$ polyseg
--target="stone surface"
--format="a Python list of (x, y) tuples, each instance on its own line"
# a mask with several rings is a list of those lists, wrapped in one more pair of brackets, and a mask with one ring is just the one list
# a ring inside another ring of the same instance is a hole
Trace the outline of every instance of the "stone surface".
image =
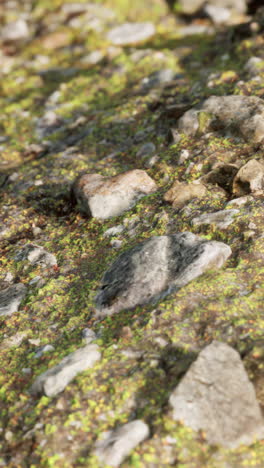
[(224, 243), (212, 241), (208, 242), (189, 232), (166, 236), (152, 237), (120, 255), (103, 276), (100, 290), (96, 298), (97, 312), (98, 316), (110, 315), (124, 309), (131, 308), (135, 306), (157, 300), (185, 285), (209, 269), (220, 268), (231, 254), (231, 249)]
[(33, 265), (38, 265), (43, 268), (55, 266), (57, 265), (57, 261), (56, 256), (48, 252), (42, 247), (35, 244), (30, 244), (25, 245), (22, 249), (18, 251), (15, 257), (15, 261), (23, 261), (27, 260)]
[(210, 345), (206, 346), (199, 355), (197, 359), (191, 366), (179, 384), (170, 396), (170, 403), (173, 408), (173, 418), (182, 422), (196, 431), (203, 430), (207, 441), (211, 444), (219, 444), (229, 448), (234, 448), (242, 444), (252, 444), (255, 439), (264, 438), (264, 426), (260, 408), (256, 399), (254, 388), (248, 377), (239, 354), (232, 348), (224, 343), (213, 341)]
[(210, 17), (215, 24), (223, 24), (227, 23), (230, 18), (231, 14), (231, 13), (230, 9), (222, 7), (223, 6), (216, 6), (211, 4), (207, 4), (204, 8), (205, 13)]
[(200, 10), (205, 4), (211, 6), (231, 9), (236, 11), (239, 13), (245, 13), (247, 7), (246, 0), (210, 0), (207, 2), (204, 0), (178, 0), (179, 7), (183, 13), (188, 14), (193, 14)]
[(259, 57), (257, 57), (253, 56), (255, 57), (250, 57), (250, 58), (246, 63), (244, 68), (249, 74), (252, 77), (259, 74), (260, 72), (264, 70), (264, 60)]
[(239, 212), (239, 210), (235, 209), (230, 209), (226, 210), (222, 210), (212, 213), (206, 213), (197, 217), (196, 217), (192, 220), (192, 224), (195, 225), (200, 225), (213, 224), (220, 228), (226, 228), (231, 224), (233, 223), (234, 219), (234, 218)]
[(132, 450), (149, 436), (150, 432), (147, 424), (140, 420), (135, 420), (124, 425), (114, 430), (104, 433), (102, 440), (97, 441), (95, 449), (95, 453), (101, 462), (102, 462), (108, 466), (118, 467)]
[(232, 95), (228, 96), (212, 96), (197, 107), (189, 110), (178, 120), (178, 131), (194, 137), (198, 133), (205, 133), (210, 130), (220, 130), (226, 132), (227, 130), (238, 134), (251, 143), (260, 143), (264, 137), (264, 101), (260, 98), (253, 96), (247, 96)]
[(137, 157), (143, 158), (147, 156), (149, 156), (155, 153), (156, 149), (155, 145), (151, 142), (146, 142), (148, 143), (143, 144), (139, 149), (136, 154)]
[(25, 285), (21, 283), (19, 283), (8, 287), (0, 291), (0, 316), (8, 316), (18, 311), (20, 304), (24, 298), (26, 294), (27, 289)]
[(207, 190), (205, 186), (199, 182), (195, 182), (187, 184), (185, 183), (181, 183), (176, 180), (173, 184), (171, 188), (166, 192), (164, 196), (164, 200), (170, 202), (174, 208), (181, 208), (187, 203), (191, 200), (195, 198), (201, 198), (205, 196)]
[(37, 377), (31, 388), (31, 393), (36, 394), (44, 393), (47, 397), (52, 397), (63, 391), (68, 384), (75, 378), (77, 374), (92, 367), (101, 357), (98, 346), (95, 344), (88, 344), (88, 345), (75, 351), (67, 356), (58, 364)]
[(242, 196), (246, 195), (250, 193), (254, 193), (263, 192), (264, 188), (264, 164), (263, 164), (256, 160), (252, 159), (253, 160), (248, 161), (245, 165), (241, 167), (233, 181), (233, 193), (237, 196)]
[(1, 34), (1, 39), (8, 42), (13, 42), (22, 41), (28, 38), (30, 34), (29, 28), (27, 22), (23, 19), (21, 18), (16, 21), (9, 23), (2, 29)]
[(103, 220), (114, 216), (118, 216), (127, 210), (132, 208), (140, 198), (157, 190), (155, 182), (149, 177), (145, 171), (135, 169), (110, 178), (106, 178), (99, 174), (89, 174), (79, 177), (76, 181), (73, 187), (73, 192), (79, 204), (81, 210), (90, 216)]
[(144, 23), (125, 23), (110, 30), (107, 35), (107, 38), (112, 44), (122, 46), (131, 45), (143, 42), (151, 38), (155, 33), (155, 26), (150, 22), (146, 22)]

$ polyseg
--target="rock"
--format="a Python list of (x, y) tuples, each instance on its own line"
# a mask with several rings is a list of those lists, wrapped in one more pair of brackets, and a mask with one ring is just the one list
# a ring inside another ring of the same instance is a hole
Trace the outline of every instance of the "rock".
[(93, 51), (81, 59), (81, 63), (85, 65), (96, 65), (101, 62), (104, 58), (105, 56), (101, 50), (97, 50)]
[(50, 352), (54, 351), (55, 349), (53, 345), (48, 344), (43, 346), (39, 349), (38, 349), (34, 356), (35, 359), (42, 357), (42, 355)]
[(253, 96), (231, 95), (229, 96), (212, 96), (206, 100), (198, 107), (189, 110), (178, 120), (178, 128), (179, 132), (184, 133), (190, 136), (194, 136), (198, 133), (206, 133), (211, 130), (228, 130), (239, 134), (247, 141), (251, 143), (260, 143), (264, 137), (264, 101), (260, 98)]
[(234, 221), (234, 217), (239, 213), (239, 210), (235, 209), (230, 209), (226, 210), (222, 210), (212, 213), (206, 213), (200, 216), (196, 217), (192, 220), (192, 224), (195, 225), (200, 225), (213, 224), (220, 228), (224, 229), (225, 228), (229, 226)]
[(244, 68), (246, 72), (248, 72), (251, 77), (253, 77), (257, 75), (262, 71), (264, 70), (264, 60), (258, 57), (250, 57), (250, 58), (246, 63)]
[(152, 155), (156, 151), (156, 147), (152, 142), (148, 142), (144, 144), (139, 148), (139, 149), (136, 154), (137, 157), (144, 158), (144, 157)]
[(146, 88), (151, 88), (165, 84), (170, 82), (174, 79), (175, 73), (172, 69), (163, 69), (153, 73), (147, 77), (144, 78), (141, 83), (144, 90)]
[(82, 336), (86, 344), (90, 344), (93, 341), (97, 339), (96, 333), (91, 329), (90, 328), (86, 328), (82, 330)]
[(204, 348), (171, 395), (169, 401), (173, 408), (173, 418), (182, 422), (196, 431), (201, 430), (205, 431), (205, 437), (210, 444), (219, 444), (229, 448), (234, 448), (242, 444), (251, 444), (256, 439), (264, 438), (264, 426), (260, 408), (256, 399), (254, 388), (248, 377), (239, 354), (232, 348), (224, 343), (214, 341)]
[(77, 374), (92, 367), (101, 357), (98, 346), (94, 344), (88, 344), (88, 345), (75, 351), (67, 356), (58, 364), (37, 377), (31, 388), (31, 393), (38, 394), (44, 393), (46, 396), (50, 397), (54, 396), (63, 391), (66, 386), (75, 378)]
[(147, 424), (140, 420), (135, 420), (124, 425), (114, 430), (105, 432), (102, 440), (97, 441), (95, 448), (95, 453), (101, 462), (107, 465), (107, 466), (118, 467), (132, 450), (149, 436), (150, 432)]
[(173, 207), (179, 209), (183, 207), (186, 203), (195, 198), (201, 198), (205, 196), (206, 192), (206, 187), (202, 184), (198, 182), (194, 182), (189, 184), (181, 183), (176, 180), (173, 184), (171, 188), (165, 193), (164, 198), (165, 201), (171, 202)]
[(254, 193), (263, 192), (264, 188), (264, 165), (258, 161), (254, 159), (248, 161), (245, 165), (241, 167), (233, 181), (233, 193), (237, 196), (242, 196), (246, 195), (250, 193)]
[(103, 220), (114, 216), (118, 216), (127, 210), (131, 209), (140, 198), (157, 190), (155, 182), (149, 177), (145, 171), (136, 169), (118, 175), (113, 177), (107, 178), (99, 174), (87, 174), (82, 176), (77, 179), (73, 187), (73, 192), (79, 205), (81, 210), (90, 216)]
[(1, 35), (1, 39), (6, 42), (17, 42), (22, 41), (26, 39), (30, 36), (30, 33), (27, 22), (23, 19), (18, 19), (17, 21), (11, 22), (6, 25), (2, 30)]
[(144, 23), (125, 23), (110, 30), (107, 35), (107, 38), (112, 44), (121, 46), (132, 45), (143, 42), (151, 38), (155, 33), (155, 26), (150, 22), (146, 22)]
[(246, 0), (210, 0), (207, 2), (204, 0), (178, 0), (179, 9), (183, 13), (188, 15), (193, 14), (199, 11), (205, 4), (208, 5), (219, 8), (225, 8), (233, 10), (239, 13), (245, 13), (247, 8)]
[(189, 232), (185, 232), (167, 236), (155, 236), (122, 253), (104, 274), (99, 292), (96, 298), (97, 312), (98, 317), (114, 314), (121, 310), (130, 308), (157, 300), (178, 289), (199, 276), (208, 269), (220, 268), (231, 254), (231, 249), (224, 243), (212, 241), (208, 242)]
[(48, 252), (42, 247), (35, 244), (27, 244), (19, 251), (18, 251), (15, 257), (15, 261), (23, 261), (27, 260), (33, 265), (38, 265), (44, 268), (52, 267), (57, 265), (57, 261), (56, 256)]
[(120, 225), (114, 226), (106, 230), (103, 235), (104, 238), (109, 237), (115, 236), (122, 233), (124, 230), (124, 226), (122, 224), (118, 224)]
[(21, 283), (17, 283), (4, 289), (0, 291), (0, 316), (8, 316), (18, 311), (20, 304), (24, 298), (26, 294), (27, 289), (25, 285)]
[(222, 7), (223, 6), (217, 6), (209, 4), (206, 4), (204, 8), (205, 13), (208, 15), (215, 24), (223, 24), (227, 23), (231, 16), (231, 12), (230, 9)]

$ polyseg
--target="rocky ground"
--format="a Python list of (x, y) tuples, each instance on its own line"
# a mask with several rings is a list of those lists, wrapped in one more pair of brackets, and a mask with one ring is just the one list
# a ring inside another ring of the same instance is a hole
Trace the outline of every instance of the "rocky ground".
[(0, 197), (0, 415), (0, 467), (123, 467), (232, 468), (264, 466), (264, 343), (263, 290), (264, 264), (263, 210), (264, 170), (264, 13), (255, 2), (221, 2), (193, 2), (181, 0), (176, 7), (162, 0), (102, 0), (97, 2), (58, 0), (0, 1)]

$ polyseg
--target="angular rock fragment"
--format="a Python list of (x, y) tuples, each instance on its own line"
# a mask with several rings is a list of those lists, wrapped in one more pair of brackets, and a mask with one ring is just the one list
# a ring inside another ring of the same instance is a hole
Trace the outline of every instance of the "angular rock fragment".
[(210, 130), (214, 130), (231, 131), (240, 135), (247, 141), (254, 143), (260, 143), (264, 138), (264, 101), (260, 98), (253, 96), (247, 96), (232, 95), (228, 96), (212, 96), (198, 106), (187, 111), (178, 121), (178, 131), (194, 137), (198, 133), (204, 133)]
[(171, 188), (165, 193), (164, 198), (165, 201), (171, 202), (174, 208), (182, 208), (186, 203), (195, 198), (201, 198), (205, 196), (206, 192), (206, 187), (202, 184), (198, 182), (194, 182), (189, 184), (181, 183), (176, 180), (173, 184)]
[(234, 220), (235, 215), (239, 214), (239, 210), (235, 209), (230, 209), (226, 210), (222, 210), (212, 213), (206, 213), (197, 217), (196, 217), (192, 220), (192, 224), (195, 225), (200, 225), (213, 224), (223, 229), (229, 226)]
[(104, 433), (104, 438), (96, 442), (95, 453), (100, 461), (108, 466), (118, 467), (130, 452), (138, 445), (148, 437), (150, 432), (147, 424), (140, 420), (135, 420), (120, 427), (114, 430)]
[(246, 195), (250, 193), (256, 193), (260, 192), (264, 190), (264, 165), (256, 160), (252, 159), (252, 160), (248, 161), (245, 165), (241, 167), (233, 181), (233, 193), (237, 196), (241, 196)]
[(242, 444), (251, 444), (256, 439), (264, 438), (264, 423), (253, 386), (249, 380), (241, 359), (237, 351), (224, 343), (213, 341), (210, 345), (206, 346), (189, 369), (170, 397), (170, 403), (173, 408), (173, 418), (182, 422), (196, 431), (204, 430), (207, 441), (211, 444), (219, 444), (229, 448), (234, 448)]
[(17, 261), (22, 261), (27, 260), (33, 265), (39, 265), (44, 268), (48, 267), (57, 266), (57, 260), (55, 256), (47, 251), (42, 247), (32, 243), (26, 245), (16, 254), (15, 259)]
[(155, 27), (153, 23), (149, 22), (143, 23), (125, 23), (110, 30), (107, 35), (107, 38), (112, 44), (122, 46), (131, 45), (135, 44), (140, 43), (149, 39), (155, 34)]
[(185, 285), (209, 269), (220, 268), (231, 254), (231, 249), (224, 243), (204, 240), (189, 232), (185, 232), (167, 236), (152, 237), (120, 255), (110, 267), (103, 276), (100, 290), (96, 298), (97, 312), (98, 316), (104, 316), (119, 312), (120, 310), (130, 308), (157, 300)]
[(27, 289), (25, 285), (21, 283), (19, 283), (8, 287), (0, 291), (0, 316), (4, 316), (2, 315), (8, 316), (18, 311), (19, 306), (26, 294)]
[(155, 182), (149, 177), (145, 171), (141, 170), (132, 170), (110, 178), (106, 178), (99, 174), (87, 174), (82, 176), (77, 179), (73, 187), (73, 192), (80, 206), (80, 209), (90, 216), (100, 219), (106, 219), (115, 216), (120, 216), (123, 212), (132, 208), (140, 198), (157, 190)]
[(88, 344), (88, 345), (79, 349), (62, 359), (62, 361), (58, 364), (37, 377), (31, 388), (31, 393), (36, 394), (44, 393), (47, 397), (52, 397), (63, 391), (66, 386), (75, 378), (77, 374), (92, 367), (101, 357), (98, 346), (95, 344)]

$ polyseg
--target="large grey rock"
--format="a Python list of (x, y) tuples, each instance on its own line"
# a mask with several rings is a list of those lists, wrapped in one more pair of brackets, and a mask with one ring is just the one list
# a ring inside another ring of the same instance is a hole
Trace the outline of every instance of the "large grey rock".
[(15, 257), (15, 261), (22, 261), (27, 260), (33, 265), (38, 265), (42, 267), (51, 267), (57, 265), (57, 261), (55, 256), (47, 251), (42, 247), (35, 244), (26, 244), (23, 248), (18, 251)]
[(0, 316), (4, 316), (2, 315), (8, 316), (18, 311), (20, 303), (21, 303), (24, 298), (26, 294), (27, 289), (25, 285), (21, 283), (19, 283), (8, 287), (1, 291), (0, 292)]
[(155, 27), (153, 23), (149, 22), (143, 23), (125, 23), (110, 30), (107, 35), (107, 38), (112, 44), (121, 46), (124, 45), (131, 45), (143, 42), (151, 38), (155, 33)]
[(58, 364), (37, 377), (31, 388), (31, 393), (36, 394), (44, 393), (46, 396), (50, 397), (54, 396), (63, 391), (66, 386), (75, 378), (77, 374), (92, 367), (101, 357), (98, 346), (95, 344), (88, 344), (88, 345), (79, 349), (62, 359), (62, 361)]
[(170, 397), (170, 403), (173, 408), (173, 418), (182, 422), (196, 431), (204, 430), (207, 440), (211, 444), (220, 444), (229, 448), (234, 448), (242, 444), (250, 444), (256, 439), (264, 438), (264, 426), (260, 408), (256, 399), (254, 388), (249, 380), (241, 359), (238, 353), (231, 347), (221, 342), (213, 341), (211, 345), (206, 346), (189, 369)]
[(264, 101), (260, 98), (253, 96), (246, 96), (232, 95), (228, 96), (213, 96), (206, 100), (197, 107), (189, 110), (178, 120), (178, 131), (194, 137), (198, 133), (204, 133), (210, 130), (218, 129), (231, 131), (239, 134), (247, 141), (254, 143), (260, 143), (264, 138)]
[(234, 218), (239, 212), (239, 210), (235, 209), (230, 209), (226, 210), (222, 210), (212, 213), (206, 213), (197, 217), (196, 217), (192, 220), (192, 224), (195, 225), (199, 225), (214, 224), (214, 225), (224, 229), (225, 228), (232, 224), (234, 220)]
[(120, 255), (105, 273), (102, 279), (101, 288), (96, 298), (97, 312), (98, 316), (110, 315), (119, 311), (156, 300), (185, 285), (209, 269), (221, 267), (231, 253), (231, 249), (225, 243), (204, 240), (189, 232), (185, 232), (168, 236), (152, 237)]
[(102, 440), (100, 440), (96, 443), (95, 452), (100, 461), (108, 466), (118, 467), (129, 453), (139, 444), (149, 436), (149, 429), (146, 423), (140, 420), (135, 420), (120, 427), (115, 430), (105, 432)]
[(131, 209), (140, 198), (157, 190), (155, 182), (149, 177), (145, 171), (141, 170), (131, 170), (113, 177), (107, 178), (99, 174), (87, 174), (82, 176), (77, 179), (73, 187), (73, 192), (79, 204), (81, 210), (90, 216), (100, 219), (106, 219), (115, 216), (119, 216), (125, 211)]
[(202, 0), (178, 0), (177, 4), (178, 3), (182, 12), (186, 14), (194, 14), (204, 6), (207, 5), (211, 5), (217, 7), (227, 8), (235, 11), (239, 13), (245, 13), (246, 9), (247, 9), (246, 0), (208, 0), (210, 1)]

